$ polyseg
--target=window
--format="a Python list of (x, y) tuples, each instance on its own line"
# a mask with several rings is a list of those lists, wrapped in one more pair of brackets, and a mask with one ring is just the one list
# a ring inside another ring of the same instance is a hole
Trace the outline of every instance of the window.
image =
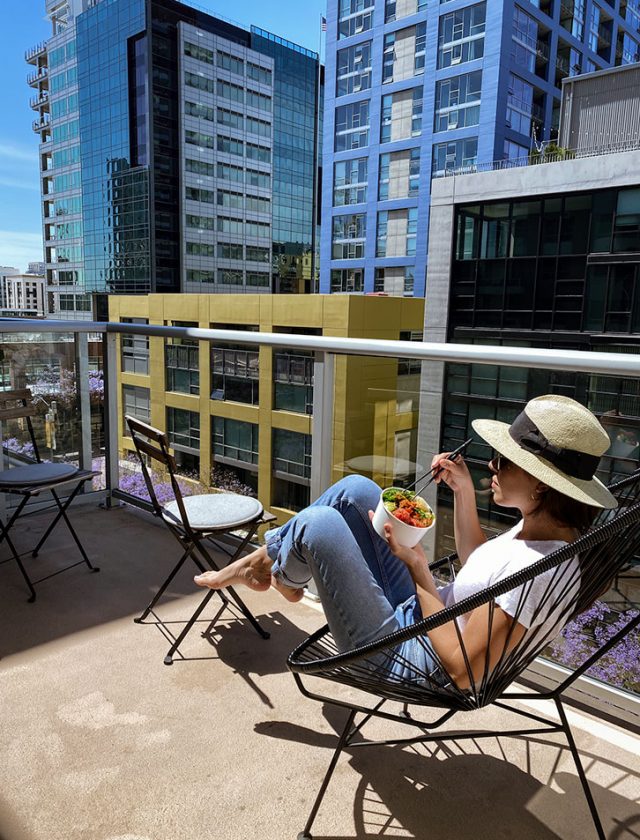
[(333, 220), (332, 259), (348, 259), (363, 258), (366, 235), (366, 214), (336, 215)]
[(444, 68), (474, 60), (484, 56), (484, 43), (486, 4), (481, 3), (474, 6), (469, 6), (454, 12), (441, 16), (439, 23), (438, 56), (438, 68)]
[(412, 297), (414, 290), (414, 266), (404, 266), (377, 268), (375, 274), (374, 291), (397, 296)]
[(186, 115), (210, 121), (214, 121), (214, 109), (201, 103), (194, 103), (187, 100), (185, 102), (185, 111)]
[(271, 211), (271, 203), (270, 199), (251, 195), (246, 195), (246, 209), (248, 213), (254, 213), (269, 214)]
[(436, 83), (434, 132), (445, 131), (479, 124), (482, 71), (475, 72), (443, 80)]
[(372, 69), (371, 58), (371, 40), (338, 51), (337, 55), (336, 86), (336, 95), (340, 96), (371, 88), (371, 73)]
[(215, 247), (213, 244), (198, 242), (194, 242), (186, 241), (186, 254), (196, 256), (213, 257), (215, 254)]
[(296, 476), (301, 478), (310, 479), (311, 471), (311, 435), (291, 431), (283, 429), (273, 429), (273, 468), (275, 473), (283, 473), (290, 476)]
[(212, 347), (211, 354), (211, 364), (212, 384), (211, 399), (233, 401), (258, 405), (259, 355), (257, 348), (236, 348), (224, 346)]
[(200, 417), (198, 413), (180, 409), (167, 407), (167, 432), (170, 444), (175, 448), (180, 448), (187, 451), (192, 450), (198, 453), (200, 445)]
[(232, 209), (242, 211), (244, 200), (244, 196), (242, 193), (230, 192), (231, 191), (217, 190), (217, 202), (218, 206)]
[(245, 223), (245, 233), (246, 237), (266, 238), (270, 238), (271, 229), (270, 224), (247, 219)]
[(510, 74), (506, 114), (506, 123), (508, 127), (528, 137), (532, 136), (533, 125), (543, 123), (543, 108), (535, 100), (536, 95), (534, 86), (514, 74)]
[[(217, 165), (217, 177), (222, 180), (228, 180), (233, 182), (242, 183), (244, 179), (244, 168), (219, 162)], [(208, 164), (213, 171), (214, 168), (214, 164)]]
[(214, 56), (213, 51), (198, 45), (193, 44), (189, 42), (185, 42), (184, 47), (184, 54), (208, 64), (213, 65), (214, 61)]
[(419, 12), (427, 10), (427, 0), (401, 0), (399, 11), (397, 0), (385, 0), (385, 22), (388, 23)]
[(165, 347), (166, 391), (197, 395), (199, 394), (199, 350), (197, 341), (193, 342), (188, 339), (169, 339)]
[(251, 245), (246, 245), (246, 258), (247, 262), (259, 262), (270, 263), (270, 252), (269, 248)]
[(338, 16), (338, 39), (346, 38), (364, 31), (368, 31), (372, 28), (374, 0), (340, 0)]
[(336, 108), (335, 139), (335, 152), (357, 148), (363, 148), (369, 144), (369, 101), (365, 100)]
[(387, 153), (380, 156), (378, 194), (379, 200), (407, 198), (418, 194), (420, 170), (420, 147), (404, 150), (399, 152)]
[(247, 62), (247, 73), (246, 71), (247, 78), (264, 85), (268, 86), (272, 86), (272, 72), (270, 69), (259, 66), (250, 62)]
[(235, 243), (217, 242), (217, 255), (219, 259), (234, 260), (243, 260), (243, 245)]
[(614, 225), (613, 253), (640, 251), (640, 188), (620, 190), (618, 194), (615, 220)]
[(389, 33), (384, 36), (383, 51), (382, 82), (387, 83), (398, 81), (423, 73), (424, 69), (426, 42), (426, 21), (415, 26)]
[(219, 268), (216, 275), (218, 284), (230, 286), (244, 286), (244, 275), (242, 270), (232, 269), (227, 269)]
[(271, 150), (270, 148), (247, 142), (246, 145), (246, 155), (247, 159), (255, 160), (263, 163), (270, 164), (271, 162)]
[(517, 4), (514, 9), (511, 55), (515, 63), (523, 67), (531, 73), (535, 73), (538, 52), (544, 48), (538, 42), (538, 24), (535, 19), (526, 14)]
[(526, 147), (509, 140), (504, 140), (504, 146), (503, 159), (512, 161), (521, 160), (528, 160), (529, 153), (529, 149)]
[(266, 272), (247, 271), (246, 276), (246, 285), (256, 287), (270, 287), (270, 274)]
[(274, 409), (286, 410), (309, 415), (313, 414), (313, 381), (314, 363), (313, 354), (300, 351), (274, 351)]
[(240, 76), (244, 76), (244, 61), (240, 58), (218, 50), (217, 53), (217, 65), (218, 67)]
[[(242, 236), (243, 232), (243, 223), (241, 219), (231, 218), (232, 217), (217, 216), (217, 228), (218, 232)], [(188, 249), (188, 242), (187, 247), (187, 253)]]
[(331, 271), (331, 293), (361, 293), (364, 289), (364, 269), (335, 269)]
[[(244, 130), (244, 117), (241, 113), (221, 108), (217, 108), (217, 124), (241, 131)], [(213, 109), (210, 109), (212, 113), (213, 114)], [(249, 130), (248, 124), (246, 129)], [(211, 117), (213, 120), (213, 115)]]
[(196, 229), (201, 231), (212, 230), (214, 229), (214, 217), (186, 214), (186, 227)]
[(221, 79), (217, 79), (217, 92), (218, 96), (238, 103), (244, 103), (244, 96), (245, 92), (243, 87), (231, 83)]
[(398, 209), (378, 212), (378, 225), (376, 245), (376, 257), (382, 258), (387, 257), (415, 256), (417, 225), (417, 208)]
[(185, 74), (185, 84), (190, 87), (212, 94), (215, 92), (215, 83), (213, 79), (200, 74), (195, 74), (187, 71)]
[[(129, 334), (122, 334), (121, 339), (121, 357), (122, 371), (138, 374), (148, 375), (149, 371), (149, 337)], [(149, 320), (140, 318), (121, 318), (122, 323), (137, 324), (147, 324)]]
[(212, 440), (213, 450), (216, 461), (223, 463), (230, 461), (234, 464), (239, 462), (244, 466), (258, 464), (259, 450), (259, 427), (252, 423), (214, 416), (212, 426)]
[(185, 130), (185, 142), (188, 144), (192, 144), (204, 148), (214, 148), (214, 136), (190, 130)]
[(272, 99), (270, 96), (248, 89), (246, 90), (246, 106), (259, 110), (271, 112), (272, 108)]
[(215, 201), (215, 193), (212, 191), (186, 186), (185, 191), (185, 198), (188, 200), (204, 203), (209, 203), (213, 204)]
[(271, 178), (270, 174), (247, 168), (246, 171), (246, 185), (269, 190), (271, 185)]
[(255, 134), (256, 135), (267, 138), (271, 138), (272, 132), (272, 126), (270, 122), (247, 116), (246, 121), (246, 129), (247, 133)]
[(185, 167), (186, 171), (209, 177), (213, 177), (215, 173), (215, 167), (213, 163), (208, 163), (203, 161), (195, 160), (187, 158), (185, 161)]
[(211, 271), (188, 269), (187, 268), (186, 275), (187, 282), (194, 283), (215, 283), (214, 273)]
[(356, 158), (351, 160), (338, 162), (334, 166), (334, 206), (343, 206), (367, 202), (367, 184), (368, 158)]
[(477, 149), (478, 137), (473, 137), (460, 140), (437, 144), (433, 145), (433, 173), (440, 173), (467, 168), (471, 170), (475, 167), (477, 160)]
[(242, 157), (244, 154), (244, 144), (242, 140), (234, 139), (218, 134), (217, 139), (217, 151)]
[(383, 96), (381, 112), (381, 133), (380, 142), (383, 143), (420, 136), (422, 131), (423, 96), (422, 91), (422, 86)]

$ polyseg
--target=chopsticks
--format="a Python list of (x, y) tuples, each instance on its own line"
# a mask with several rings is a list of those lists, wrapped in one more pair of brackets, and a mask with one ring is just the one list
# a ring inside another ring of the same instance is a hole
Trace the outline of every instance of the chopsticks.
[[(434, 470), (433, 468), (419, 478), (406, 488), (408, 490), (414, 487), (431, 473), (431, 477), (420, 488), (420, 490), (416, 489), (416, 495), (418, 495), (427, 487), (442, 473), (444, 467), (440, 467)], [(447, 460), (454, 461), (463, 453), (466, 448), (473, 440), (473, 438), (469, 438), (462, 444), (452, 451), (447, 458)]]

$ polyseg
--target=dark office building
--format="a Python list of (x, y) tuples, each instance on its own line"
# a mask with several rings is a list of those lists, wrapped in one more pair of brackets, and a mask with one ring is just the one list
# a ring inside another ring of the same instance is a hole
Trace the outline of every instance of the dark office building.
[(206, 292), (307, 292), (316, 289), (317, 261), (318, 148), (322, 79), (318, 55), (258, 28), (247, 30), (173, 0), (69, 0), (46, 6), (53, 28), (52, 39), (28, 52), (27, 60), (37, 68), (28, 81), (38, 89), (36, 131), (40, 132), (46, 272), (52, 311), (63, 317), (90, 317), (90, 293)]

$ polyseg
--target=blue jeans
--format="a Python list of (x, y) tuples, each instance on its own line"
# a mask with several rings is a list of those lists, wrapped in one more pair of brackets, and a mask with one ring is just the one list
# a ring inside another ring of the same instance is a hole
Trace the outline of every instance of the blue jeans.
[[(281, 527), (268, 531), (265, 538), (268, 555), (273, 561), (272, 574), (285, 585), (300, 589), (313, 578), (332, 634), (339, 649), (346, 650), (374, 641), (422, 619), (414, 583), (406, 566), (392, 554), (386, 542), (372, 528), (367, 511), (376, 509), (381, 489), (371, 480), (356, 474), (341, 480), (322, 494), (320, 498)], [(439, 683), (449, 682), (446, 674), (440, 669), (428, 639), (424, 636), (402, 643), (396, 650), (392, 668), (395, 678), (417, 680), (419, 672), (429, 673)]]

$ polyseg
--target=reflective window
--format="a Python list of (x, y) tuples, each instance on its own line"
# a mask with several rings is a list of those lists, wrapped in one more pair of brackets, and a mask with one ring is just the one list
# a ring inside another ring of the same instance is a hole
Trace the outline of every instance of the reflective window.
[(435, 132), (450, 130), (479, 124), (482, 75), (482, 70), (443, 80), (436, 83), (435, 113), (434, 128)]
[(333, 269), (331, 272), (331, 293), (354, 293), (363, 292), (364, 288), (364, 269)]
[(348, 37), (372, 29), (374, 0), (340, 0), (338, 16), (338, 39)]
[(484, 41), (486, 6), (485, 2), (474, 6), (469, 6), (449, 14), (440, 17), (439, 26), (438, 55), (438, 68), (444, 68), (484, 57)]
[(340, 96), (371, 88), (371, 73), (372, 69), (371, 54), (372, 41), (368, 41), (337, 51), (336, 86), (336, 95)]
[(364, 147), (369, 144), (369, 100), (336, 107), (335, 132), (335, 152)]
[(366, 214), (353, 214), (349, 215), (333, 216), (332, 259), (354, 259), (363, 257), (366, 237)]
[(334, 163), (334, 206), (343, 206), (352, 204), (365, 203), (367, 199), (367, 184), (368, 158), (356, 158), (346, 161)]
[(477, 151), (478, 137), (473, 137), (442, 143), (434, 144), (433, 149), (433, 173), (440, 173), (455, 170), (468, 168), (471, 170), (475, 167), (477, 160)]

